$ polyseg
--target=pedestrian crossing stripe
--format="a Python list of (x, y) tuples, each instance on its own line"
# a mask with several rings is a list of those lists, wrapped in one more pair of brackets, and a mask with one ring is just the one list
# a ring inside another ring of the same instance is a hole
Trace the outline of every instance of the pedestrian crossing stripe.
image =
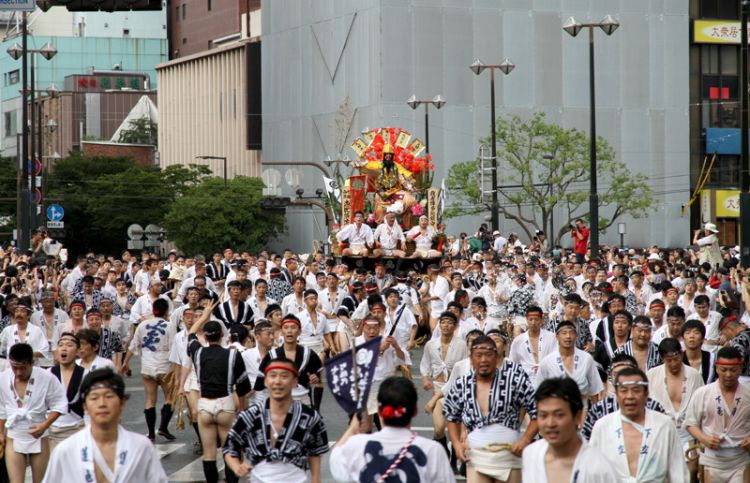
[(184, 443), (165, 443), (163, 444), (155, 444), (155, 449), (160, 459), (161, 459), (168, 455), (177, 451), (187, 445)]

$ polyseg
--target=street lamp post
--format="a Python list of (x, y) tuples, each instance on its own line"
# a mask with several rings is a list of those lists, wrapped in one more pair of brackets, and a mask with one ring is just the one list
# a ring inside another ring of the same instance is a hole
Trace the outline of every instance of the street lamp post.
[(227, 162), (227, 157), (221, 156), (215, 156), (204, 155), (200, 156), (196, 156), (196, 159), (209, 160), (223, 160), (223, 168), (224, 186), (225, 192), (228, 188)]
[[(34, 99), (35, 87), (35, 54), (40, 54), (47, 60), (52, 59), (57, 53), (57, 49), (49, 42), (45, 43), (40, 49), (28, 49), (27, 44), (27, 17), (25, 12), (22, 17), (22, 44), (15, 44), (7, 49), (9, 56), (15, 60), (22, 59), (22, 102), (22, 141), (21, 158), (19, 162), (22, 183), (18, 194), (19, 200), (17, 208), (18, 245), (21, 251), (25, 251), (29, 247), (31, 231), (37, 222), (36, 206), (30, 199), (36, 194), (36, 177), (34, 161), (38, 158), (34, 148), (35, 142), (33, 132), (35, 128), (35, 103)], [(30, 84), (27, 80), (27, 62), (28, 54), (31, 54)], [(28, 193), (23, 192), (27, 186)], [(29, 99), (30, 105), (26, 106)]]
[(491, 147), (492, 165), (492, 199), (491, 222), (493, 231), (499, 230), (499, 213), (497, 171), (496, 131), (495, 120), (495, 69), (500, 69), (506, 76), (514, 70), (515, 66), (507, 57), (501, 64), (485, 64), (478, 58), (470, 65), (470, 69), (478, 76), (486, 69), (490, 69), (490, 91), (491, 113), (491, 131), (492, 143)]
[(599, 234), (597, 176), (596, 145), (595, 90), (594, 30), (597, 27), (602, 29), (607, 35), (611, 35), (621, 25), (608, 14), (602, 21), (595, 23), (579, 23), (571, 16), (563, 26), (563, 30), (575, 38), (583, 28), (589, 28), (589, 68), (590, 90), (590, 190), (589, 201), (590, 223), (590, 246), (592, 259), (599, 259)]
[(624, 237), (627, 232), (626, 222), (621, 222), (619, 223), (618, 224), (618, 232), (620, 236), (620, 250), (624, 249)]
[[(552, 182), (553, 174), (553, 166), (554, 156), (550, 154), (546, 154), (541, 157), (549, 162), (549, 176), (547, 185), (550, 198), (554, 193), (554, 187)], [(550, 226), (548, 235), (548, 241), (552, 237), (551, 239), (554, 246), (555, 235), (554, 234), (554, 210), (555, 206), (553, 205), (550, 211)]]
[(444, 105), (446, 101), (439, 93), (431, 100), (421, 100), (417, 99), (416, 95), (412, 95), (407, 101), (407, 103), (412, 109), (416, 109), (420, 105), (425, 105), (425, 144), (426, 152), (429, 153), (429, 105), (433, 104), (437, 109), (441, 109)]

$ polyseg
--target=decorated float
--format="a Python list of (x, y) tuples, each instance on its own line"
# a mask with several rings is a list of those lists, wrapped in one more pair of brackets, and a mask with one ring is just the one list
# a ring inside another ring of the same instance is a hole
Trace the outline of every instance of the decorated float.
[[(338, 229), (354, 222), (354, 214), (361, 211), (365, 214), (366, 223), (374, 229), (383, 222), (386, 213), (393, 213), (405, 233), (417, 224), (420, 217), (425, 214), (428, 223), (437, 234), (433, 241), (433, 250), (442, 251), (446, 236), (442, 233), (441, 219), (442, 201), (441, 190), (432, 186), (434, 174), (434, 165), (424, 143), (404, 129), (397, 127), (384, 127), (366, 131), (350, 145), (357, 155), (353, 165), (355, 171), (346, 179), (340, 177), (340, 192), (335, 192), (340, 203), (340, 219), (330, 237), (333, 253), (340, 256), (345, 245), (338, 242), (336, 236)], [(414, 241), (406, 239), (406, 259), (414, 255)], [(368, 265), (364, 262), (347, 262), (356, 266)]]

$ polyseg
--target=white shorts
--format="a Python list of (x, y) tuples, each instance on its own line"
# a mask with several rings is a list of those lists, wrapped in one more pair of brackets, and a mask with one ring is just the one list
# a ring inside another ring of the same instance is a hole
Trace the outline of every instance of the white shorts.
[(191, 391), (200, 391), (200, 387), (194, 369), (191, 369), (191, 371), (187, 377), (183, 389), (188, 392)]
[(322, 341), (321, 342), (309, 343), (300, 343), (300, 345), (309, 349), (317, 354), (323, 353), (324, 349), (324, 345)]
[(147, 376), (151, 377), (153, 379), (157, 380), (171, 371), (169, 365), (144, 365), (141, 369), (141, 374)]
[(339, 330), (343, 330), (339, 327), (340, 322), (337, 318), (335, 319), (327, 319), (327, 325), (329, 334), (330, 333), (338, 332)]
[(366, 407), (368, 415), (373, 415), (378, 414), (378, 403), (377, 398), (380, 385), (380, 381), (373, 381), (368, 396), (367, 403)]
[(427, 258), (431, 249), (425, 248), (416, 248), (414, 254), (420, 256), (418, 257)]
[(366, 247), (364, 244), (351, 244), (349, 248), (352, 254), (356, 256), (362, 254)]
[(215, 419), (221, 412), (234, 413), (236, 412), (236, 408), (233, 397), (230, 395), (225, 397), (214, 399), (200, 398), (198, 402), (198, 412), (205, 412), (209, 414)]
[(84, 421), (82, 419), (79, 423), (72, 426), (62, 427), (57, 427), (53, 425), (49, 428), (47, 436), (48, 440), (52, 442), (59, 443), (65, 440), (69, 437), (75, 434), (81, 430), (85, 425)]
[(171, 363), (165, 358), (155, 357), (151, 354), (144, 353), (141, 359), (141, 374), (148, 376), (157, 380), (159, 376), (167, 374), (171, 371)]

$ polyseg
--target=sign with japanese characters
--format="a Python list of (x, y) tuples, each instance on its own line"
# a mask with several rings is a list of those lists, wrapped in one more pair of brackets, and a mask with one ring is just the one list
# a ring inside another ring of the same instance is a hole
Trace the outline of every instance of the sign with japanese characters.
[(378, 360), (381, 337), (376, 338), (363, 344), (356, 346), (357, 373), (355, 378), (353, 359), (351, 350), (338, 354), (325, 362), (326, 378), (331, 393), (337, 402), (348, 415), (366, 409), (366, 404)]
[(734, 21), (708, 20), (695, 20), (693, 26), (693, 42), (702, 44), (706, 43), (717, 44), (739, 44), (741, 33), (740, 22)]
[(716, 217), (719, 218), (735, 218), (739, 217), (739, 191), (733, 190), (716, 190), (715, 195)]

